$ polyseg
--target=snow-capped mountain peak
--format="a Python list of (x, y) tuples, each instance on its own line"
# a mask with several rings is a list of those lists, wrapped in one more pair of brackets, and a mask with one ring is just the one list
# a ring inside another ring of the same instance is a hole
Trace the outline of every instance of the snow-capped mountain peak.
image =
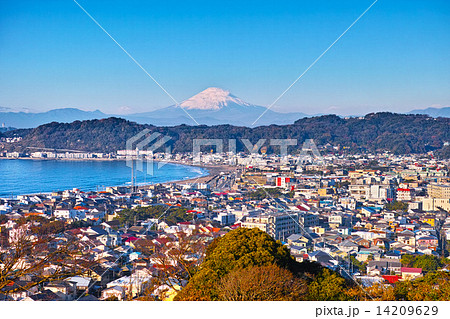
[(220, 88), (210, 87), (203, 91), (182, 102), (179, 106), (186, 109), (211, 110), (219, 110), (225, 107), (233, 104), (243, 106), (249, 106), (250, 104), (233, 95), (228, 91)]

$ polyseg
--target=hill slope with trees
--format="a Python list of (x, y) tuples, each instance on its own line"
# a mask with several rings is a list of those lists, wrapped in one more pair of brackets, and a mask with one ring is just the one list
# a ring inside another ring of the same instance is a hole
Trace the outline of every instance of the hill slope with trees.
[(319, 264), (306, 262), (302, 263), (296, 262), (290, 254), (287, 248), (273, 239), (266, 233), (258, 229), (238, 228), (221, 237), (217, 238), (208, 246), (205, 259), (185, 288), (178, 293), (175, 300), (236, 300), (244, 301), (255, 300), (345, 300), (349, 298), (346, 291), (352, 286), (336, 273), (322, 268)]
[[(174, 152), (192, 152), (193, 139), (223, 139), (226, 152), (229, 139), (237, 139), (237, 151), (247, 151), (240, 139), (248, 139), (254, 144), (260, 139), (296, 139), (299, 143), (288, 150), (293, 151), (299, 151), (305, 139), (313, 139), (317, 145), (324, 145), (328, 143), (334, 146), (338, 146), (354, 153), (364, 151), (374, 152), (387, 150), (397, 154), (418, 153), (434, 151), (447, 157), (449, 153), (444, 144), (450, 141), (450, 118), (434, 118), (424, 115), (409, 115), (390, 113), (371, 113), (362, 118), (342, 118), (332, 115), (300, 119), (291, 125), (277, 125), (263, 126), (252, 128), (227, 125), (207, 126), (190, 126), (184, 125), (169, 127), (161, 127), (139, 124), (119, 118), (110, 118), (99, 120), (76, 121), (71, 123), (49, 123), (30, 130), (15, 131), (7, 132), (4, 136), (12, 136), (19, 133), (24, 139), (19, 143), (15, 143), (13, 147), (17, 150), (23, 150), (27, 147), (37, 147), (99, 152), (114, 152), (120, 149), (125, 149), (125, 141), (144, 129), (149, 129), (151, 133), (158, 132), (171, 138), (169, 144)], [(268, 153), (277, 151), (278, 146), (270, 146), (267, 140)]]

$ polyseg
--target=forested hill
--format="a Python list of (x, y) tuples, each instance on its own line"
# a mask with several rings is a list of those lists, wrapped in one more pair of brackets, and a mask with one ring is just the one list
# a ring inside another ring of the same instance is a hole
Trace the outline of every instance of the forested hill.
[[(229, 139), (237, 139), (237, 151), (246, 150), (240, 140), (245, 138), (255, 143), (260, 139), (278, 139), (289, 138), (298, 140), (297, 149), (301, 149), (302, 144), (305, 139), (314, 139), (317, 145), (329, 144), (344, 147), (351, 152), (364, 151), (377, 151), (388, 150), (398, 154), (413, 153), (421, 153), (429, 151), (442, 149), (445, 142), (450, 142), (450, 118), (432, 118), (426, 115), (409, 115), (390, 113), (371, 113), (362, 118), (349, 118), (345, 119), (332, 115), (300, 119), (291, 125), (275, 125), (250, 128), (227, 125), (207, 126), (190, 126), (184, 125), (169, 127), (160, 127), (139, 124), (118, 118), (111, 118), (96, 120), (77, 121), (70, 123), (58, 123), (54, 122), (40, 126), (31, 130), (19, 131), (24, 139), (13, 147), (17, 150), (27, 147), (38, 147), (105, 152), (113, 152), (120, 149), (125, 149), (125, 141), (147, 127), (151, 132), (158, 132), (171, 137), (172, 152), (192, 152), (193, 139), (211, 138), (210, 139), (224, 139), (225, 151)], [(12, 131), (7, 133), (10, 137), (16, 131)], [(289, 149), (295, 151), (295, 147)], [(269, 146), (268, 140), (265, 145)]]

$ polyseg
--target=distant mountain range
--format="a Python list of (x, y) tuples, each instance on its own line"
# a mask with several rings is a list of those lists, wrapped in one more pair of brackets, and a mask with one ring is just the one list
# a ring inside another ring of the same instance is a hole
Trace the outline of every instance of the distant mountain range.
[(228, 91), (218, 88), (209, 88), (186, 100), (177, 106), (171, 106), (148, 112), (123, 115), (106, 114), (100, 111), (88, 112), (73, 108), (57, 109), (41, 113), (9, 112), (0, 112), (0, 124), (5, 123), (5, 125), (20, 128), (32, 128), (47, 123), (55, 121), (68, 123), (77, 120), (86, 120), (107, 118), (113, 116), (122, 118), (142, 124), (149, 124), (159, 126), (169, 126), (185, 124), (190, 125), (196, 125), (196, 120), (198, 124), (207, 125), (212, 125), (229, 124), (239, 126), (250, 126), (262, 113), (266, 111), (265, 115), (258, 120), (257, 125), (265, 125), (276, 124), (280, 125), (293, 123), (297, 120), (309, 116), (303, 113), (282, 113), (268, 110), (264, 107), (250, 104), (233, 95)]
[(450, 107), (444, 107), (440, 108), (428, 107), (430, 108), (422, 109), (418, 109), (408, 112), (408, 114), (423, 114), (428, 115), (432, 117), (450, 117)]
[[(107, 118), (112, 116), (122, 118), (142, 124), (149, 124), (157, 126), (192, 125), (200, 124), (205, 125), (220, 125), (225, 124), (250, 127), (261, 114), (266, 113), (257, 121), (256, 126), (293, 124), (296, 120), (323, 114), (310, 115), (298, 112), (288, 113), (275, 112), (264, 107), (251, 104), (235, 96), (228, 91), (218, 88), (211, 87), (199, 93), (177, 105), (168, 106), (154, 111), (124, 115), (106, 114), (98, 110), (92, 112), (71, 108), (57, 109), (40, 113), (12, 112), (0, 112), (0, 125), (19, 128), (31, 128), (51, 122), (59, 122), (68, 123), (78, 120), (87, 120)], [(450, 117), (450, 107), (443, 108), (432, 108), (411, 111), (407, 114), (425, 114), (434, 117)]]
[(90, 111), (83, 111), (76, 108), (64, 108), (62, 109), (56, 109), (45, 112), (39, 113), (17, 112), (0, 112), (0, 125), (18, 128), (33, 128), (46, 123), (55, 122), (72, 122), (78, 120), (85, 120), (105, 118), (109, 116), (98, 110), (92, 112)]

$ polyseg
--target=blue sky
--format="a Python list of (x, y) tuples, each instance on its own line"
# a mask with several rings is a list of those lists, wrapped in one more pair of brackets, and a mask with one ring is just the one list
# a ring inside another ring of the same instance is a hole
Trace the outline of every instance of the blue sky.
[[(77, 0), (81, 5), (138, 61), (180, 102), (210, 86), (220, 87), (251, 103), (266, 106), (272, 103), (373, 1), (369, 0), (315, 1), (109, 1)], [(272, 109), (284, 112), (359, 114), (384, 110), (399, 112), (432, 106), (450, 106), (450, 1), (379, 0), (372, 8)], [(36, 111), (65, 107), (75, 107), (86, 110), (99, 109), (106, 113), (141, 112), (150, 111), (173, 104), (172, 100), (97, 26), (72, 0), (44, 1), (4, 1), (0, 2), (0, 107), (16, 110), (30, 109)]]

